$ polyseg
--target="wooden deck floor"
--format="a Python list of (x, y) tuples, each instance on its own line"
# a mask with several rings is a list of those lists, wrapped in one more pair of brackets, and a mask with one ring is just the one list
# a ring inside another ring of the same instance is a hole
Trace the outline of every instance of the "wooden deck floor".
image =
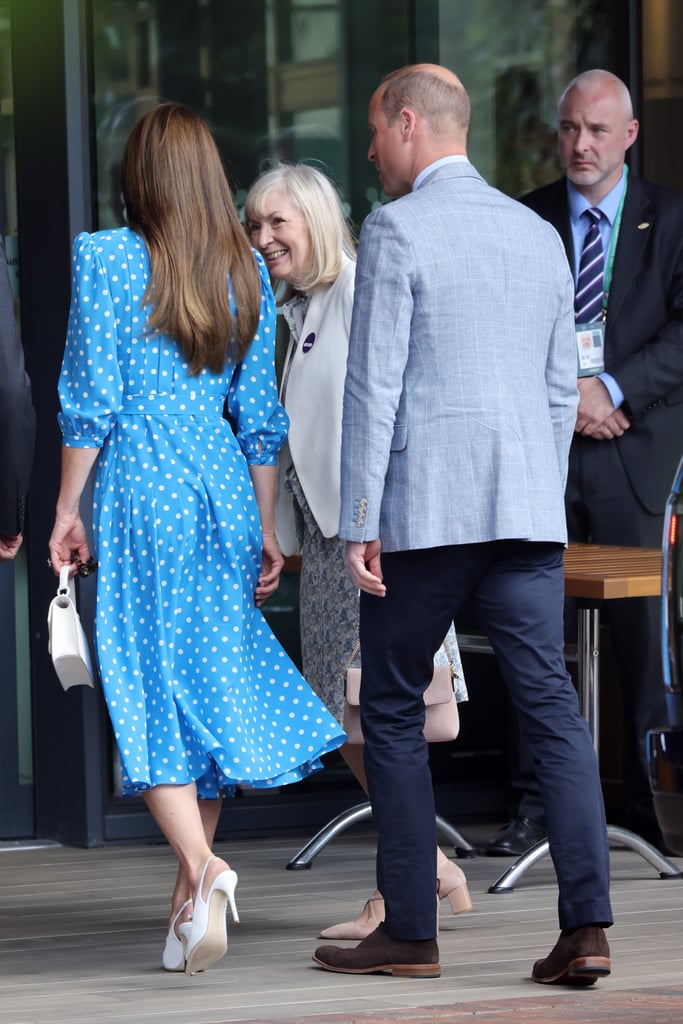
[[(334, 975), (316, 968), (311, 959), (320, 927), (354, 916), (373, 887), (374, 836), (371, 829), (359, 828), (338, 837), (319, 854), (310, 870), (288, 872), (284, 866), (308, 837), (248, 840), (218, 846), (240, 876), (237, 896), (242, 924), (230, 928), (230, 951), (220, 963), (194, 978), (162, 972), (160, 961), (175, 858), (166, 846), (111, 847), (89, 850), (55, 847), (20, 849), (0, 844), (0, 1024), (222, 1024), (226, 1022), (291, 1022), (325, 1024), (474, 1021), (484, 1024), (563, 1024), (567, 1022), (625, 1024), (681, 1024), (683, 1020), (683, 880), (662, 880), (649, 864), (632, 851), (612, 850), (613, 895), (616, 923), (610, 934), (614, 974), (587, 991), (533, 985), (528, 976), (534, 959), (548, 952), (557, 938), (555, 881), (548, 858), (533, 866), (511, 894), (493, 895), (486, 891), (508, 862), (484, 857), (463, 861), (474, 902), (474, 912), (454, 918), (442, 907), (440, 938), (442, 978), (429, 980)], [(492, 830), (464, 830), (471, 842), (483, 842)]]

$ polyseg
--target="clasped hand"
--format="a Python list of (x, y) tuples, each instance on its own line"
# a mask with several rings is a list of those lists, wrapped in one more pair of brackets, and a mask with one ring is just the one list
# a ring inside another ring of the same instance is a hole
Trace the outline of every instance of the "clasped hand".
[(585, 377), (578, 380), (579, 401), (575, 431), (585, 436), (599, 440), (620, 437), (630, 426), (630, 421), (622, 410), (614, 407), (609, 392), (603, 382), (597, 377)]

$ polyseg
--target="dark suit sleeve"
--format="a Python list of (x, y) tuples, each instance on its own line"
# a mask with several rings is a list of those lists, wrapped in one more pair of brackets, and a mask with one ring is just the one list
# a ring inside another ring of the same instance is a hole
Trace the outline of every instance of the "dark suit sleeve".
[(0, 245), (0, 534), (14, 536), (23, 532), (26, 497), (33, 460), (35, 436), (35, 414), (31, 398), (31, 385), (24, 366), (24, 355), (14, 314), (13, 299), (4, 250)]
[(607, 350), (611, 345), (615, 358), (611, 371), (621, 387), (632, 413), (636, 417), (646, 415), (659, 403), (676, 404), (683, 401), (683, 196), (649, 184), (633, 182), (633, 190), (641, 186), (647, 201), (633, 211), (628, 222), (625, 214), (615, 262), (613, 287), (608, 309)]

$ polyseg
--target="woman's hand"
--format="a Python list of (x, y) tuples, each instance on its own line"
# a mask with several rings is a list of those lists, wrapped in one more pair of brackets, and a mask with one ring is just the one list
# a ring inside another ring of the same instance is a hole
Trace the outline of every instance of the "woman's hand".
[[(90, 556), (85, 528), (81, 519), (79, 508), (80, 498), (91, 469), (100, 453), (98, 448), (76, 448), (62, 447), (62, 469), (59, 495), (57, 501), (55, 522), (49, 544), (50, 558), (54, 573), (58, 576), (61, 566), (72, 562), (72, 553), (76, 552), (83, 563), (87, 563)], [(74, 575), (77, 570), (75, 563), (69, 575)]]
[(279, 585), (280, 574), (284, 563), (284, 558), (273, 533), (263, 533), (262, 560), (262, 570), (255, 591), (255, 602), (258, 608), (276, 591)]
[[(86, 531), (78, 511), (66, 513), (57, 514), (49, 544), (50, 558), (53, 570), (58, 576), (62, 565), (72, 563), (72, 554), (75, 550), (85, 564), (90, 556)], [(78, 571), (74, 563), (70, 575), (74, 575)]]

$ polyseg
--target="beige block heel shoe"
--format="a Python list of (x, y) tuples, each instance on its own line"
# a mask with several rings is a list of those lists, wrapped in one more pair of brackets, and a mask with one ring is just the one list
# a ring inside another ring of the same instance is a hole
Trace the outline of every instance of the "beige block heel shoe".
[(466, 876), (457, 864), (447, 859), (439, 867), (437, 871), (437, 892), (439, 900), (447, 899), (454, 915), (471, 911), (473, 906), (467, 884)]
[(359, 916), (354, 920), (329, 927), (320, 932), (320, 937), (326, 939), (350, 939), (359, 941), (371, 934), (384, 919), (385, 914), (384, 907), (384, 899), (377, 889), (366, 902)]
[[(320, 937), (326, 939), (346, 939), (359, 941), (371, 934), (384, 919), (384, 899), (377, 889), (366, 902), (359, 916), (354, 920), (335, 925), (321, 931)], [(440, 864), (437, 873), (437, 891), (439, 901), (447, 898), (453, 915), (469, 912), (473, 906), (467, 885), (466, 877), (458, 865), (451, 861), (447, 860)]]

